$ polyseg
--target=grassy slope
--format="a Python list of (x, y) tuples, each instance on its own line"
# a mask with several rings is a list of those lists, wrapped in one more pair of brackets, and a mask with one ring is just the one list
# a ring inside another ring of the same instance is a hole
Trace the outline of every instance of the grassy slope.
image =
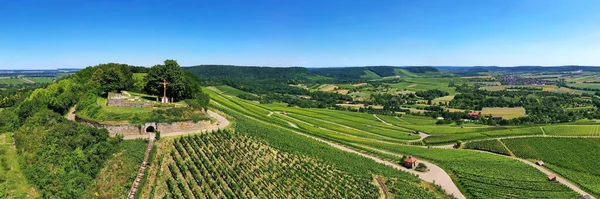
[(216, 88), (223, 92), (223, 94), (233, 96), (237, 96), (241, 94), (250, 94), (250, 93), (234, 88), (230, 86), (224, 85), (220, 86), (216, 86)]
[(35, 198), (39, 197), (39, 196), (35, 189), (30, 185), (25, 177), (21, 171), (20, 166), (18, 162), (18, 156), (15, 148), (13, 144), (13, 140), (12, 133), (5, 133), (0, 135), (0, 198)]
[(360, 76), (361, 78), (368, 79), (376, 79), (381, 78), (380, 76), (373, 72), (369, 70), (364, 70), (364, 72), (365, 74)]
[(100, 198), (122, 197), (126, 195), (137, 174), (137, 172), (143, 160), (147, 141), (141, 140), (124, 140), (120, 146), (120, 151), (114, 154), (112, 158), (108, 159), (105, 163), (104, 167), (96, 177), (94, 186), (89, 188), (89, 193)]
[(596, 196), (600, 196), (600, 171), (597, 164), (600, 163), (600, 139), (556, 138), (522, 138), (520, 139), (504, 139), (502, 140), (507, 146), (516, 156), (527, 159), (542, 160), (547, 164), (545, 166), (555, 171), (570, 180), (580, 185), (584, 188), (593, 192)]

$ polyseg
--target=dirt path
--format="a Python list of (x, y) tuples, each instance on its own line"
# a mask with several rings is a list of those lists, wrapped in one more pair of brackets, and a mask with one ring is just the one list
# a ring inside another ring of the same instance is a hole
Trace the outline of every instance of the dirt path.
[(272, 111), (268, 111), (270, 112), (266, 115), (269, 117), (272, 117), (270, 116), (274, 113)]
[[(161, 133), (160, 137), (165, 137), (178, 136), (195, 134), (200, 133), (213, 131), (214, 130), (223, 129), (228, 126), (229, 126), (230, 122), (224, 117), (212, 111), (208, 110), (207, 112), (209, 116), (216, 119), (218, 124), (215, 126), (210, 127), (212, 128), (194, 130), (190, 131), (173, 132), (169, 133)], [(145, 134), (143, 135), (132, 135), (124, 136), (125, 141), (126, 140), (131, 139), (145, 139), (149, 137), (150, 136)]]
[[(417, 161), (426, 165), (429, 170), (428, 172), (420, 172), (410, 169), (394, 164), (397, 169), (413, 174), (418, 175), (419, 178), (423, 180), (440, 186), (444, 189), (447, 194), (452, 195), (460, 199), (464, 199), (465, 197), (454, 183), (448, 173), (447, 173), (440, 167), (432, 163), (421, 160)], [(370, 147), (362, 145), (356, 144), (358, 146), (383, 153), (399, 157), (403, 157), (403, 154), (399, 154)]]
[(146, 169), (148, 165), (148, 161), (150, 154), (151, 151), (154, 145), (154, 139), (152, 136), (149, 140), (145, 153), (145, 155), (142, 163), (139, 169), (136, 177), (127, 195), (127, 199), (132, 199), (136, 196), (135, 195), (137, 192), (139, 184), (144, 176), (145, 172)]
[(27, 78), (22, 78), (23, 81), (34, 84), (35, 83), (37, 83)]
[(407, 88), (410, 88), (416, 86), (418, 84), (414, 84), (407, 86)]
[(375, 114), (373, 114), (374, 117), (381, 122), (387, 125), (393, 126), (393, 125), (381, 119)]
[(540, 128), (542, 132), (543, 136), (546, 136), (546, 134), (545, 130), (541, 127)]
[[(421, 141), (426, 138), (430, 136), (431, 135), (426, 134), (422, 132), (419, 132), (419, 134), (420, 138), (416, 141)], [(394, 126), (396, 125), (394, 125), (389, 123), (381, 119), (375, 114), (372, 115), (381, 122), (387, 125)], [(400, 119), (397, 117), (396, 117), (396, 118)], [(399, 127), (401, 127), (400, 125)], [(404, 128), (403, 126), (402, 128)]]
[(379, 189), (381, 196), (378, 198), (383, 199), (387, 199), (389, 198), (387, 190), (384, 183), (381, 180), (379, 176), (375, 176), (375, 174), (373, 177), (377, 186)]
[(75, 112), (77, 105), (74, 106), (69, 109), (69, 111), (65, 117), (67, 119), (73, 121), (75, 121)]

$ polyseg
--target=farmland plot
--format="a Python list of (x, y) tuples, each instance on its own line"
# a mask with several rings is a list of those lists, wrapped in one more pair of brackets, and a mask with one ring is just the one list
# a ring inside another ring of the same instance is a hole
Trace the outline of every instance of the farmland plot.
[(568, 179), (578, 184), (583, 188), (593, 192), (596, 196), (600, 196), (600, 169), (597, 168), (600, 161), (600, 139), (595, 139), (589, 138), (585, 139), (579, 138), (521, 138), (519, 139), (504, 139), (502, 140), (516, 156), (527, 159), (540, 160), (544, 161), (547, 167)]

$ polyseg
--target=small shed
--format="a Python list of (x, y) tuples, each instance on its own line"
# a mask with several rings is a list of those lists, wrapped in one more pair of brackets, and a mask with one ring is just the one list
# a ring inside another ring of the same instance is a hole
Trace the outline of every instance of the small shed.
[(537, 161), (536, 164), (540, 166), (543, 166), (544, 164), (544, 162), (542, 161)]
[(592, 196), (588, 195), (584, 195), (586, 196), (581, 196), (581, 199), (592, 199)]
[(405, 159), (402, 163), (404, 167), (411, 169), (415, 167), (416, 167), (417, 163), (417, 159), (411, 156), (409, 156), (409, 157)]
[(579, 197), (582, 199), (591, 199), (593, 198), (589, 195), (585, 195), (583, 196)]
[(548, 180), (551, 181), (556, 181), (556, 175), (555, 174), (551, 174), (549, 175), (548, 176)]

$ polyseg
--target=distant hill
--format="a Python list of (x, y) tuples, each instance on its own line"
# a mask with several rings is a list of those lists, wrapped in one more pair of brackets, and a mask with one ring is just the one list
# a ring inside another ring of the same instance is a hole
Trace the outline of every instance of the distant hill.
[(396, 75), (407, 77), (418, 77), (420, 74), (430, 72), (439, 72), (439, 70), (433, 67), (421, 66), (397, 67), (399, 66), (367, 66), (363, 67), (351, 67), (329, 68), (313, 68), (309, 69), (314, 73), (323, 76), (335, 78), (339, 80), (346, 80), (369, 79), (375, 79), (383, 77), (398, 76)]
[(569, 72), (583, 70), (581, 71), (596, 72), (600, 72), (600, 66), (581, 66), (573, 65), (571, 66), (518, 66), (510, 67), (488, 66), (436, 66), (435, 68), (439, 69), (440, 71), (453, 73), (463, 75), (475, 75), (480, 72)]

